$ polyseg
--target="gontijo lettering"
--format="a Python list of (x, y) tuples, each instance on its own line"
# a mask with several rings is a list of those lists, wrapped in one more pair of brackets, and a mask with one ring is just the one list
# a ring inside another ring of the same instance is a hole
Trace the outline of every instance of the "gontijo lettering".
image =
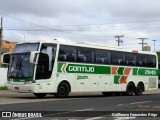
[(94, 67), (90, 67), (80, 66), (69, 66), (69, 71), (71, 71), (78, 72), (76, 71), (83, 72), (94, 72)]

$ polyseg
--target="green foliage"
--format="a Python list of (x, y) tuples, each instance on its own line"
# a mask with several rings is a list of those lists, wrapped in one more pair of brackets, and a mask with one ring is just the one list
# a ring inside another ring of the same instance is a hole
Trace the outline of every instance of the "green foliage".
[(1, 90), (7, 90), (9, 89), (5, 86), (1, 86), (0, 89)]
[(2, 64), (1, 67), (3, 68), (7, 68), (8, 66), (9, 65)]

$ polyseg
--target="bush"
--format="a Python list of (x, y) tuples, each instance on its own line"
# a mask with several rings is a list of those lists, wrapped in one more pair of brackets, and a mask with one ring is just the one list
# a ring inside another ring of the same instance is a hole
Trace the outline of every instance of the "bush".
[(9, 89), (5, 86), (1, 86), (0, 89), (1, 90), (7, 90)]

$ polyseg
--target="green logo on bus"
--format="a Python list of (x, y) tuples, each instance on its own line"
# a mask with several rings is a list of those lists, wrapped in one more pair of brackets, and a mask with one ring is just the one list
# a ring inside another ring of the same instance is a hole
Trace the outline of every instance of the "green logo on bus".
[(86, 79), (88, 79), (88, 76), (85, 75), (83, 76), (78, 75), (77, 78), (77, 80)]
[(109, 66), (101, 66), (91, 65), (77, 64), (71, 64), (63, 63), (59, 63), (58, 66), (58, 72), (67, 73), (81, 73), (96, 74), (111, 74), (111, 67)]

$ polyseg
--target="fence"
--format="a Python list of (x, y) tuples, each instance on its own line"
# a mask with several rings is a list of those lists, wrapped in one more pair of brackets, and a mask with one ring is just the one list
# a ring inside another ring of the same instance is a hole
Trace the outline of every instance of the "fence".
[(0, 86), (4, 86), (4, 82), (5, 84), (7, 81), (7, 68), (0, 68)]

